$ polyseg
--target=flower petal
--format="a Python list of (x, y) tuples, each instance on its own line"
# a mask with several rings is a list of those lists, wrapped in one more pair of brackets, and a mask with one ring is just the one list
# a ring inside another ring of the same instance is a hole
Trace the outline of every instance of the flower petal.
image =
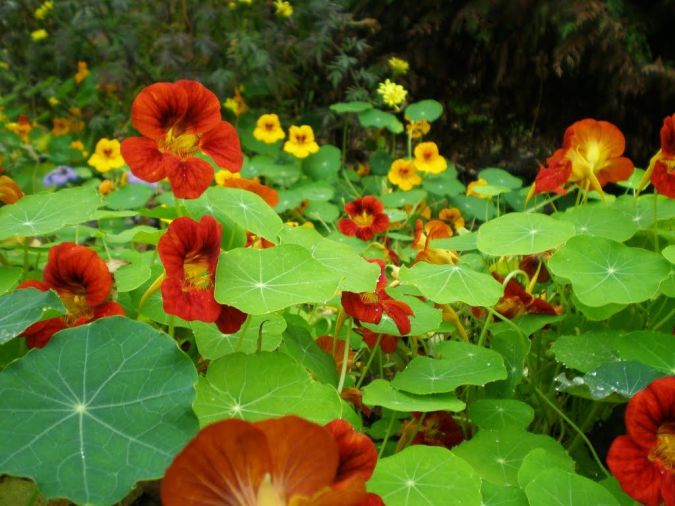
[(221, 305), (221, 310), (216, 322), (215, 322), (221, 332), (225, 334), (232, 334), (238, 331), (242, 325), (246, 320), (248, 316), (247, 314), (234, 307), (226, 305)]
[(170, 224), (166, 233), (160, 238), (157, 248), (159, 255), (168, 277), (177, 277), (181, 279), (185, 277), (184, 265), (188, 257), (194, 258), (199, 257), (206, 262), (210, 273), (215, 274), (219, 254), (222, 231), (222, 227), (212, 216), (205, 216), (198, 222), (186, 217), (179, 217)]
[(378, 324), (381, 320), (383, 312), (383, 308), (379, 301), (375, 302), (365, 302), (359, 293), (349, 292), (346, 291), (342, 293), (341, 299), (341, 303), (346, 313), (358, 320), (370, 323)]
[(410, 317), (415, 315), (410, 307), (403, 302), (388, 297), (382, 300), (382, 306), (385, 313), (393, 320), (401, 334), (404, 335), (409, 333), (411, 328)]
[(610, 448), (607, 457), (607, 463), (612, 473), (616, 478), (624, 491), (633, 498), (648, 506), (658, 506), (662, 503), (661, 492), (661, 476), (657, 467), (649, 460), (647, 451), (627, 436), (620, 436), (615, 439)]
[(205, 289), (187, 289), (182, 279), (175, 277), (171, 277), (166, 279), (162, 282), (161, 289), (164, 310), (167, 314), (171, 314), (179, 317), (187, 321), (192, 321), (215, 322), (220, 315), (221, 309), (220, 305), (215, 301), (213, 293), (213, 288)]
[(160, 82), (145, 87), (134, 100), (131, 111), (131, 119), (134, 126), (141, 134), (155, 140), (164, 139), (167, 132), (172, 127), (185, 115), (189, 104), (187, 92), (181, 87), (174, 83)]
[(134, 175), (143, 180), (151, 183), (156, 182), (166, 177), (166, 168), (171, 162), (172, 157), (171, 155), (160, 152), (155, 141), (141, 137), (132, 137), (124, 140), (121, 145), (121, 152), (124, 159)]
[(175, 83), (176, 87), (182, 90), (186, 94), (188, 102), (184, 115), (180, 120), (176, 126), (178, 133), (186, 132), (205, 133), (218, 126), (222, 120), (220, 111), (221, 107), (219, 99), (215, 94), (200, 83), (196, 81), (188, 80), (180, 80)]
[(627, 432), (635, 443), (641, 446), (647, 451), (653, 448), (657, 443), (657, 430), (664, 422), (675, 420), (675, 375), (655, 380), (643, 390), (637, 393), (629, 402), (625, 415)]
[(619, 157), (611, 160), (607, 166), (597, 173), (598, 180), (602, 186), (608, 183), (627, 180), (633, 172), (634, 168), (633, 162), (629, 159), (625, 157)]
[(172, 162), (167, 168), (167, 175), (174, 195), (179, 198), (192, 199), (197, 198), (202, 195), (214, 179), (214, 171), (211, 165), (204, 160), (193, 157), (183, 160), (172, 157)]
[(218, 125), (205, 133), (200, 139), (199, 146), (201, 150), (209, 155), (219, 167), (225, 168), (232, 172), (239, 172), (243, 163), (243, 155), (241, 150), (239, 138), (235, 128), (229, 123), (225, 121), (221, 121)]
[(369, 437), (356, 431), (347, 421), (338, 419), (324, 426), (333, 436), (337, 443), (339, 451), (339, 465), (335, 479), (338, 482), (356, 477), (365, 482), (370, 478), (374, 470), (377, 460), (378, 455), (375, 446)]
[(57, 318), (52, 318), (35, 323), (23, 331), (21, 335), (25, 337), (28, 348), (40, 348), (44, 347), (55, 333), (67, 327), (65, 321), (61, 317)]

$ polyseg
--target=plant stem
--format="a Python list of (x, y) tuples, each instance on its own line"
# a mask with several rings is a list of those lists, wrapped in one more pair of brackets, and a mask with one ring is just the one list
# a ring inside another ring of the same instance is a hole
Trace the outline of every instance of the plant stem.
[(359, 388), (363, 381), (377, 352), (381, 342), (383, 334), (379, 334), (375, 345), (371, 351), (370, 355), (366, 364), (363, 369), (359, 378), (355, 386)]
[(378, 459), (382, 458), (383, 453), (389, 438), (391, 434), (391, 431), (393, 427), (393, 425), (396, 419), (395, 412), (391, 412), (391, 419), (386, 431), (385, 436), (381, 445), (380, 450), (378, 455)]
[(252, 319), (253, 318), (249, 315), (248, 315), (242, 327), (239, 332), (240, 334), (235, 348), (235, 352), (239, 352), (240, 351), (244, 341), (246, 333), (251, 323)]
[(340, 377), (337, 390), (339, 394), (343, 389), (347, 371), (348, 359), (350, 347), (351, 326), (351, 322), (347, 329), (347, 334), (345, 338), (345, 343), (342, 364)]

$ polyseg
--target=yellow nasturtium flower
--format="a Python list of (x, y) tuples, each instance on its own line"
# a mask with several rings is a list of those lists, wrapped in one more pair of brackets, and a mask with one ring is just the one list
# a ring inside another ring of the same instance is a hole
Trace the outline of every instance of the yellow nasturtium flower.
[(34, 17), (39, 20), (44, 19), (47, 15), (54, 7), (54, 2), (51, 0), (46, 0), (41, 6), (36, 9), (34, 13)]
[(49, 104), (53, 107), (56, 107), (60, 102), (58, 98), (54, 96), (50, 96), (48, 99)]
[(475, 191), (475, 187), (488, 185), (488, 181), (484, 179), (480, 178), (480, 179), (470, 182), (467, 187), (466, 192), (466, 196), (473, 196), (477, 198), (484, 199), (489, 199), (491, 195), (482, 194)]
[(380, 83), (376, 92), (381, 96), (383, 103), (393, 108), (398, 109), (401, 104), (405, 101), (407, 94), (407, 90), (401, 85), (394, 83), (390, 79), (386, 79), (383, 83)]
[(434, 174), (438, 174), (446, 170), (448, 165), (444, 157), (439, 154), (437, 145), (433, 142), (424, 142), (419, 144), (414, 148), (415, 161), (417, 169), (423, 172)]
[(417, 172), (415, 161), (411, 159), (397, 159), (392, 164), (387, 176), (389, 181), (393, 184), (399, 187), (402, 191), (407, 191), (421, 184), (422, 180)]
[(285, 138), (285, 133), (281, 127), (279, 117), (275, 114), (264, 114), (257, 119), (256, 126), (253, 132), (253, 136), (258, 140), (268, 144), (272, 144), (284, 138)]
[(299, 126), (291, 126), (289, 130), (289, 140), (285, 142), (283, 149), (287, 152), (298, 158), (305, 158), (311, 154), (316, 153), (319, 149), (319, 147), (315, 140), (313, 131), (310, 125), (303, 125)]
[(48, 37), (48, 32), (44, 29), (39, 29), (32, 32), (31, 33), (31, 39), (34, 41), (39, 41), (44, 39)]
[(406, 115), (406, 119), (408, 122), (406, 125), (406, 130), (411, 138), (414, 139), (420, 138), (429, 133), (431, 126), (427, 120), (418, 120), (410, 121)]
[(275, 8), (275, 16), (287, 18), (293, 15), (293, 8), (289, 1), (281, 0), (275, 0), (273, 4)]
[(239, 173), (233, 173), (228, 170), (219, 170), (215, 175), (215, 181), (218, 186), (224, 186), (225, 182), (230, 179), (235, 179), (241, 177)]
[(409, 69), (409, 63), (406, 61), (397, 57), (392, 57), (388, 59), (388, 63), (392, 71), (396, 75), (403, 75), (407, 73)]
[(118, 140), (112, 139), (102, 138), (97, 143), (94, 154), (89, 158), (88, 163), (90, 165), (100, 172), (104, 173), (110, 170), (122, 167), (125, 163), (120, 151), (120, 144)]
[(90, 74), (87, 63), (84, 61), (78, 61), (78, 69), (74, 77), (77, 84), (79, 84)]

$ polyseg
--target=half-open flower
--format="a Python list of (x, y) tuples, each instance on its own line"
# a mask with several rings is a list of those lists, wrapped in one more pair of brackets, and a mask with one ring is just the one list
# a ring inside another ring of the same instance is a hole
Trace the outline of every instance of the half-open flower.
[(644, 188), (650, 180), (656, 192), (671, 198), (675, 198), (675, 114), (665, 118), (660, 132), (661, 148), (651, 159), (648, 168), (638, 186), (640, 190)]
[(346, 203), (343, 210), (350, 216), (342, 219), (338, 223), (338, 229), (344, 234), (348, 236), (355, 236), (361, 240), (368, 241), (372, 239), (376, 233), (385, 232), (389, 225), (389, 217), (384, 211), (384, 207), (381, 201), (373, 196), (367, 195), (362, 198)]
[(188, 321), (216, 322), (223, 333), (234, 333), (246, 318), (245, 314), (235, 308), (217, 303), (214, 297), (215, 274), (219, 255), (222, 232), (222, 227), (212, 216), (204, 216), (199, 223), (187, 217), (180, 217), (171, 222), (167, 231), (160, 239), (158, 245), (158, 252), (167, 274), (161, 286), (163, 306), (166, 313), (175, 315)]
[(628, 434), (617, 437), (612, 444), (607, 455), (607, 464), (624, 491), (634, 499), (648, 506), (658, 506), (663, 503), (667, 506), (675, 505), (675, 375), (655, 380), (646, 388), (635, 395), (630, 401), (626, 410), (625, 419)]
[(277, 506), (303, 504), (359, 506), (371, 503), (364, 484), (371, 476), (377, 460), (377, 453), (374, 445), (367, 436), (358, 433), (344, 420), (333, 421), (324, 427), (294, 416), (287, 416), (253, 423), (234, 419), (221, 421), (205, 427), (177, 456), (166, 472), (161, 489), (162, 503), (166, 506), (240, 505), (253, 506)]
[(433, 174), (438, 174), (446, 170), (448, 166), (447, 162), (444, 157), (440, 155), (437, 145), (433, 142), (422, 142), (417, 145), (414, 150), (416, 168), (420, 171)]
[(445, 222), (438, 220), (431, 220), (424, 224), (421, 220), (417, 220), (415, 226), (415, 234), (412, 246), (419, 251), (413, 263), (424, 262), (435, 264), (453, 264), (457, 262), (458, 258), (457, 254), (450, 250), (439, 248), (435, 248), (431, 246), (431, 240), (435, 239), (450, 238), (453, 234), (452, 228)]
[(362, 321), (369, 323), (377, 324), (381, 321), (383, 314), (387, 314), (396, 325), (401, 335), (409, 334), (411, 326), (410, 317), (414, 316), (414, 312), (406, 303), (394, 299), (386, 293), (387, 281), (384, 262), (376, 259), (372, 259), (368, 262), (379, 264), (381, 270), (375, 292), (350, 292), (346, 291), (342, 293), (341, 302), (345, 312), (354, 318), (358, 322)]
[(40, 348), (46, 345), (55, 332), (64, 328), (81, 325), (105, 316), (124, 315), (124, 310), (120, 305), (109, 300), (112, 287), (112, 277), (104, 261), (91, 249), (67, 241), (50, 249), (47, 263), (44, 269), (42, 282), (32, 280), (22, 283), (18, 288), (36, 288), (43, 291), (51, 289), (56, 291), (68, 313), (64, 316), (45, 320), (32, 325), (21, 334), (27, 338), (28, 348)]
[(122, 155), (135, 175), (148, 182), (156, 182), (167, 177), (176, 198), (198, 198), (213, 181), (214, 171), (208, 162), (196, 156), (200, 151), (209, 155), (218, 166), (233, 172), (239, 171), (244, 160), (236, 131), (232, 125), (221, 118), (219, 101), (215, 94), (196, 81), (181, 80), (175, 83), (156, 83), (143, 89), (132, 103), (132, 124), (144, 137), (134, 137), (124, 140), (121, 147)]
[(280, 121), (278, 115), (271, 113), (273, 114), (264, 114), (258, 118), (253, 134), (254, 138), (268, 144), (272, 144), (284, 138), (285, 138), (285, 133), (281, 127)]
[[(553, 306), (543, 298), (532, 296), (519, 282), (512, 278), (507, 281), (504, 289), (504, 293), (495, 307), (495, 310), (507, 318), (512, 319), (524, 313), (539, 314), (546, 314), (555, 315), (561, 312), (562, 308)], [(493, 271), (492, 276), (498, 281), (502, 283), (506, 279)]]

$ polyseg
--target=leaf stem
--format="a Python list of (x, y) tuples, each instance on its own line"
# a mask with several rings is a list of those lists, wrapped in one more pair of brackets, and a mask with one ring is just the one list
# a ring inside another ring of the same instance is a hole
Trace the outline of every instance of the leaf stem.
[(383, 337), (383, 334), (379, 334), (375, 345), (371, 351), (370, 355), (367, 362), (364, 367), (358, 380), (355, 386), (358, 388), (360, 387), (365, 377), (380, 346), (381, 341)]
[(339, 394), (343, 389), (347, 371), (348, 360), (350, 347), (351, 327), (351, 322), (347, 329), (347, 333), (345, 337), (345, 344), (344, 348), (342, 364), (340, 377), (337, 389)]

